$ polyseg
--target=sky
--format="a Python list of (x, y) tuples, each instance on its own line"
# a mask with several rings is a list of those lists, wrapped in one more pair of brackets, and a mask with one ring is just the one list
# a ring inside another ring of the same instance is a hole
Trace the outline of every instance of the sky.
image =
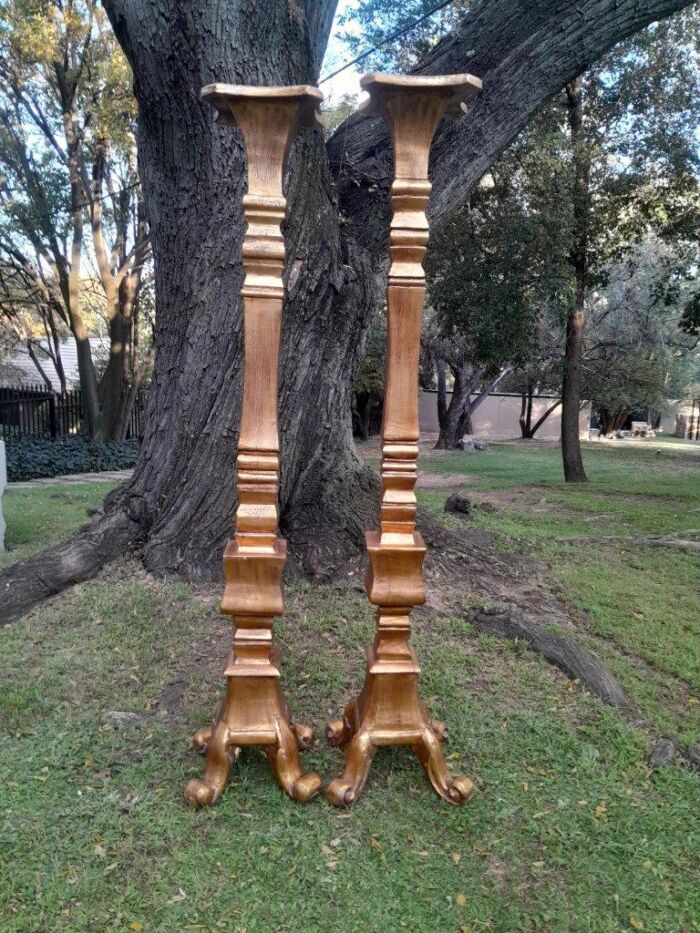
[[(339, 0), (333, 25), (328, 45), (321, 70), (321, 79), (341, 66), (353, 56), (342, 40), (337, 38), (339, 17), (354, 7), (354, 0)], [(322, 84), (321, 89), (327, 99), (327, 103), (338, 100), (344, 96), (355, 96), (359, 94), (359, 78), (363, 72), (358, 70), (353, 66), (334, 78)]]

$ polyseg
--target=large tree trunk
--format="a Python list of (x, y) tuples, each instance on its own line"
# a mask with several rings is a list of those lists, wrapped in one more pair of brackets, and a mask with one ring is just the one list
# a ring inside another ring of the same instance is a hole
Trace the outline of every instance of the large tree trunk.
[[(141, 457), (124, 501), (139, 509), (148, 532), (143, 556), (149, 569), (179, 572), (196, 579), (220, 576), (222, 543), (231, 532), (235, 501), (234, 469), (242, 383), (241, 245), (244, 231), (241, 202), (245, 184), (245, 157), (239, 131), (215, 125), (213, 112), (198, 101), (201, 86), (214, 81), (270, 85), (314, 83), (334, 4), (316, 2), (308, 15), (284, 2), (262, 3), (246, 0), (219, 5), (204, 3), (185, 17), (178, 3), (153, 0), (136, 7), (107, 3), (118, 36), (132, 64), (139, 107), (139, 150), (156, 273), (156, 357)], [(322, 133), (303, 132), (294, 148), (288, 185), (287, 262), (288, 295), (283, 320), (279, 392), (282, 477), (280, 501), (282, 531), (309, 571), (315, 572), (361, 546), (364, 530), (375, 522), (377, 479), (356, 453), (351, 438), (351, 391), (376, 299), (377, 279), (365, 256), (342, 244)]]
[(129, 386), (126, 363), (127, 359), (127, 351), (131, 338), (131, 324), (118, 309), (109, 319), (109, 329), (110, 350), (108, 362), (99, 384), (99, 392), (102, 426), (102, 436), (105, 441), (119, 439), (118, 434), (119, 427), (123, 421), (125, 408), (129, 397)]
[(578, 77), (566, 87), (574, 170), (573, 223), (573, 238), (570, 260), (574, 270), (575, 282), (575, 300), (567, 318), (564, 366), (562, 391), (561, 442), (565, 482), (587, 482), (581, 451), (580, 436), (581, 375), (585, 321), (585, 306), (587, 285), (590, 200), (590, 157), (587, 150), (583, 124), (582, 80)]
[[(468, 377), (466, 364), (461, 361), (449, 364), (454, 376), (454, 381), (450, 401), (443, 415), (439, 431), (439, 436), (434, 449), (457, 449), (464, 432), (465, 421), (470, 419), (470, 410), (469, 405), (471, 393), (475, 387), (476, 379)], [(438, 405), (440, 408), (440, 393), (438, 393)]]
[[(238, 132), (214, 125), (212, 113), (198, 102), (200, 87), (212, 81), (260, 84), (316, 83), (336, 0), (233, 0), (184, 5), (173, 0), (105, 0), (105, 7), (134, 70), (139, 114), (139, 158), (153, 245), (157, 308), (155, 365), (143, 445), (132, 483), (108, 504), (107, 516), (119, 509), (141, 528), (146, 566), (157, 571), (176, 571), (199, 580), (221, 575), (221, 548), (230, 531), (234, 507), (233, 471), (241, 391), (241, 260), (244, 157)], [(293, 149), (289, 186), (288, 285), (281, 350), (280, 421), (282, 447), (281, 521), (292, 550), (312, 572), (362, 546), (363, 530), (376, 522), (378, 484), (356, 454), (351, 437), (350, 394), (373, 315), (384, 294), (392, 157), (387, 130), (381, 120), (357, 114), (333, 135), (325, 152), (320, 134), (306, 132)], [(691, 0), (542, 0), (524, 5), (516, 0), (481, 0), (456, 31), (433, 48), (418, 70), (429, 75), (469, 71), (484, 79), (484, 91), (471, 113), (438, 130), (431, 161), (434, 190), (430, 213), (436, 227), (462, 207), (474, 185), (545, 100), (617, 42), (658, 18), (685, 7)], [(44, 579), (64, 580), (40, 556), (29, 562)]]

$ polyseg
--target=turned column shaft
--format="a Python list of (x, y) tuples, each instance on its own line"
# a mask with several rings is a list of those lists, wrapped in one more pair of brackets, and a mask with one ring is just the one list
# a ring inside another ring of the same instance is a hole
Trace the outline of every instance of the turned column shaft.
[(409, 646), (411, 608), (426, 601), (421, 577), (425, 546), (421, 536), (415, 532), (417, 463), (419, 449), (418, 382), (421, 323), (426, 291), (423, 264), (429, 236), (426, 213), (431, 187), (428, 177), (428, 159), (432, 137), (451, 95), (429, 92), (410, 94), (402, 92), (382, 94), (381, 109), (390, 127), (394, 149), (395, 166), (391, 197), (390, 264), (387, 297), (388, 328), (385, 401), (382, 431), (382, 487), (380, 532), (367, 534), (371, 565), (369, 599), (379, 607), (375, 645), (375, 665), (390, 665), (418, 673), (418, 664)]
[(382, 432), (382, 484), (380, 529), (366, 534), (369, 563), (366, 586), (370, 601), (378, 607), (375, 644), (368, 652), (367, 676), (359, 696), (345, 707), (343, 719), (331, 722), (326, 730), (330, 742), (348, 748), (345, 769), (327, 788), (327, 797), (336, 807), (354, 804), (365, 786), (375, 748), (384, 745), (411, 745), (435, 791), (451, 803), (464, 803), (474, 791), (469, 779), (449, 774), (441, 747), (445, 732), (443, 724), (433, 722), (418, 695), (418, 663), (409, 642), (411, 608), (425, 602), (422, 569), (426, 548), (416, 528), (416, 485), (419, 432), (418, 413), (418, 381), (421, 319), (425, 296), (425, 279), (422, 265), (428, 241), (427, 206), (431, 188), (428, 178), (428, 158), (433, 134), (445, 110), (476, 91), (481, 82), (469, 76), (427, 77), (368, 75), (360, 81), (370, 95), (369, 111), (383, 116), (391, 129), (395, 159), (390, 236), (390, 265), (387, 296), (388, 332), (385, 399)]
[(279, 783), (293, 799), (306, 800), (318, 790), (321, 781), (316, 774), (302, 774), (297, 750), (311, 743), (312, 730), (293, 723), (279, 685), (280, 673), (272, 635), (273, 619), (283, 614), (283, 571), (286, 558), (286, 541), (278, 536), (278, 503), (280, 472), (277, 403), (279, 350), (284, 295), (283, 278), (285, 251), (282, 230), (286, 204), (283, 194), (283, 174), (290, 143), (300, 122), (309, 125), (322, 94), (310, 87), (260, 88), (216, 84), (203, 89), (202, 98), (217, 107), (220, 122), (238, 126), (243, 137), (248, 160), (248, 190), (243, 200), (246, 229), (243, 245), (244, 385), (237, 462), (238, 505), (234, 538), (227, 543), (224, 554), (225, 586), (220, 611), (233, 617), (233, 646), (226, 670), (227, 691), (212, 728), (196, 734), (194, 744), (208, 758), (203, 779), (190, 781), (185, 790), (186, 799), (198, 805), (215, 803), (225, 787), (230, 767), (243, 746), (262, 745)]

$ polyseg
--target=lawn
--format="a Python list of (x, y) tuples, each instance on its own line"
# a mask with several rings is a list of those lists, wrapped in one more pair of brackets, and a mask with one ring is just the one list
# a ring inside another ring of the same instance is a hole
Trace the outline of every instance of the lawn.
[(96, 482), (10, 488), (3, 497), (3, 509), (7, 526), (5, 543), (6, 551), (0, 553), (0, 568), (29, 556), (44, 547), (59, 542), (71, 530), (88, 521), (87, 509), (98, 507), (114, 484)]
[[(534, 555), (548, 565), (562, 603), (569, 607), (577, 636), (611, 664), (644, 716), (628, 722), (521, 645), (478, 634), (465, 612), (429, 606), (417, 613), (414, 641), (422, 663), (422, 692), (433, 713), (450, 722), (449, 765), (475, 779), (478, 793), (465, 808), (452, 808), (434, 796), (407, 750), (383, 751), (375, 759), (366, 795), (353, 810), (338, 813), (319, 798), (302, 807), (287, 800), (272, 781), (262, 755), (251, 751), (236, 764), (231, 785), (216, 808), (198, 812), (184, 805), (182, 787), (202, 767), (186, 738), (208, 720), (221, 694), (228, 628), (215, 609), (218, 594), (148, 577), (135, 561), (125, 561), (0, 632), (0, 782), (0, 930), (5, 931), (320, 931), (660, 931), (700, 930), (700, 780), (680, 763), (651, 774), (644, 763), (654, 737), (668, 731), (687, 742), (700, 740), (697, 714), (698, 556), (632, 544), (635, 538), (700, 526), (699, 461), (682, 452), (586, 450), (591, 484), (584, 488), (564, 489), (553, 449), (500, 445), (483, 454), (428, 454), (422, 468), (432, 473), (463, 474), (466, 489), (499, 511), (476, 510), (465, 526), (492, 532), (496, 548)], [(284, 652), (284, 682), (298, 719), (319, 731), (363, 679), (363, 646), (371, 639), (373, 612), (349, 581), (320, 587), (302, 583), (287, 587), (287, 615), (275, 627)], [(8, 491), (6, 502), (11, 560), (26, 553), (50, 532), (53, 541), (71, 530), (106, 489), (97, 486)], [(341, 769), (343, 756), (320, 741), (303, 759), (327, 781)], [(423, 505), (440, 515), (449, 488), (422, 491)], [(134, 714), (116, 724), (110, 710)]]

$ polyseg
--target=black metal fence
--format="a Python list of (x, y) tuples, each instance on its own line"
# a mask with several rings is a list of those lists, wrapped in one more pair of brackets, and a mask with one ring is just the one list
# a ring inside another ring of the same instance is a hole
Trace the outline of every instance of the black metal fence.
[[(4, 441), (26, 437), (52, 438), (79, 433), (82, 427), (83, 415), (80, 389), (71, 390), (63, 394), (49, 390), (43, 385), (24, 386), (0, 387), (0, 435)], [(126, 437), (141, 437), (144, 415), (145, 391), (139, 388), (133, 407)]]

